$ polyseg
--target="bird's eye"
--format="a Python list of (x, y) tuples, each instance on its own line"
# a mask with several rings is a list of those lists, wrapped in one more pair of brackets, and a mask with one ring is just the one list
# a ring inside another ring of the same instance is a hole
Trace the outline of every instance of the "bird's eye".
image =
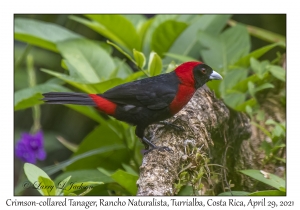
[(203, 74), (206, 74), (206, 69), (204, 68), (202, 68), (201, 71)]

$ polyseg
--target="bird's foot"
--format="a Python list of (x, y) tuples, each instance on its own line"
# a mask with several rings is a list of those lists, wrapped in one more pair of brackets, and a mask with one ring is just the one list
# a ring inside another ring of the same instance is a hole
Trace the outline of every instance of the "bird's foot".
[(162, 147), (157, 147), (153, 149), (159, 149), (157, 150), (161, 151), (173, 152), (174, 151), (170, 148), (165, 146), (160, 146)]
[(181, 126), (176, 125), (165, 121), (161, 121), (156, 124), (160, 124), (171, 128), (177, 131), (183, 132), (184, 130), (185, 129)]
[[(173, 150), (168, 147), (164, 146), (157, 146), (147, 139), (148, 138), (143, 137), (143, 139), (142, 140), (145, 146), (145, 149), (147, 150), (142, 150), (142, 154), (146, 155), (147, 154), (151, 151), (156, 149), (160, 151), (164, 151), (173, 152)], [(147, 148), (151, 147), (150, 148), (150, 149)]]
[(154, 150), (162, 151), (166, 151), (172, 153), (173, 153), (173, 150), (168, 147), (164, 146), (160, 146), (162, 147), (157, 147), (151, 148), (147, 150), (143, 150), (141, 151), (143, 155), (145, 155)]

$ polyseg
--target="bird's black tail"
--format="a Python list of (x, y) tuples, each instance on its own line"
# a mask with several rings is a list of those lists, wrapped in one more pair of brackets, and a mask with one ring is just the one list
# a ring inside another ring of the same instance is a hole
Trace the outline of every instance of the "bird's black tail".
[(42, 94), (44, 97), (42, 100), (49, 104), (70, 104), (81, 105), (96, 106), (96, 105), (92, 98), (87, 94), (81, 93), (63, 92), (51, 92)]

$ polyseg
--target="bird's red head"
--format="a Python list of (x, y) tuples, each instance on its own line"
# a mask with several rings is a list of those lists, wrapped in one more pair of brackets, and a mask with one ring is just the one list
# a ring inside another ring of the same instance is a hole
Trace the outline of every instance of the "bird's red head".
[(193, 61), (189, 61), (191, 62), (186, 62), (177, 67), (175, 70), (176, 75), (178, 76), (182, 84), (189, 86), (191, 86), (197, 89), (202, 86), (207, 82), (210, 80), (218, 80), (222, 79), (221, 75), (220, 75), (216, 72), (212, 70), (212, 68), (205, 64), (201, 62)]

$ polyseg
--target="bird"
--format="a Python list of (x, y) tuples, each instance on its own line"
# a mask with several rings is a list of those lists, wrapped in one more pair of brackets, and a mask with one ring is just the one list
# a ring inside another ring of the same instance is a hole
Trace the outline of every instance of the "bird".
[(190, 100), (198, 88), (202, 86), (207, 82), (213, 80), (219, 80), (223, 79), (221, 75), (215, 71), (209, 66), (204, 63), (197, 61), (189, 61), (177, 66), (174, 71), (167, 73), (130, 82), (116, 86), (100, 94), (91, 94), (67, 92), (54, 92), (44, 93), (43, 101), (48, 104), (69, 104), (93, 106), (102, 112), (126, 123), (136, 126), (135, 131), (136, 136), (140, 138), (145, 147), (148, 151), (155, 149), (171, 151), (169, 147), (159, 147), (146, 138), (144, 134), (145, 130), (149, 125), (161, 122), (173, 116), (181, 110)]

